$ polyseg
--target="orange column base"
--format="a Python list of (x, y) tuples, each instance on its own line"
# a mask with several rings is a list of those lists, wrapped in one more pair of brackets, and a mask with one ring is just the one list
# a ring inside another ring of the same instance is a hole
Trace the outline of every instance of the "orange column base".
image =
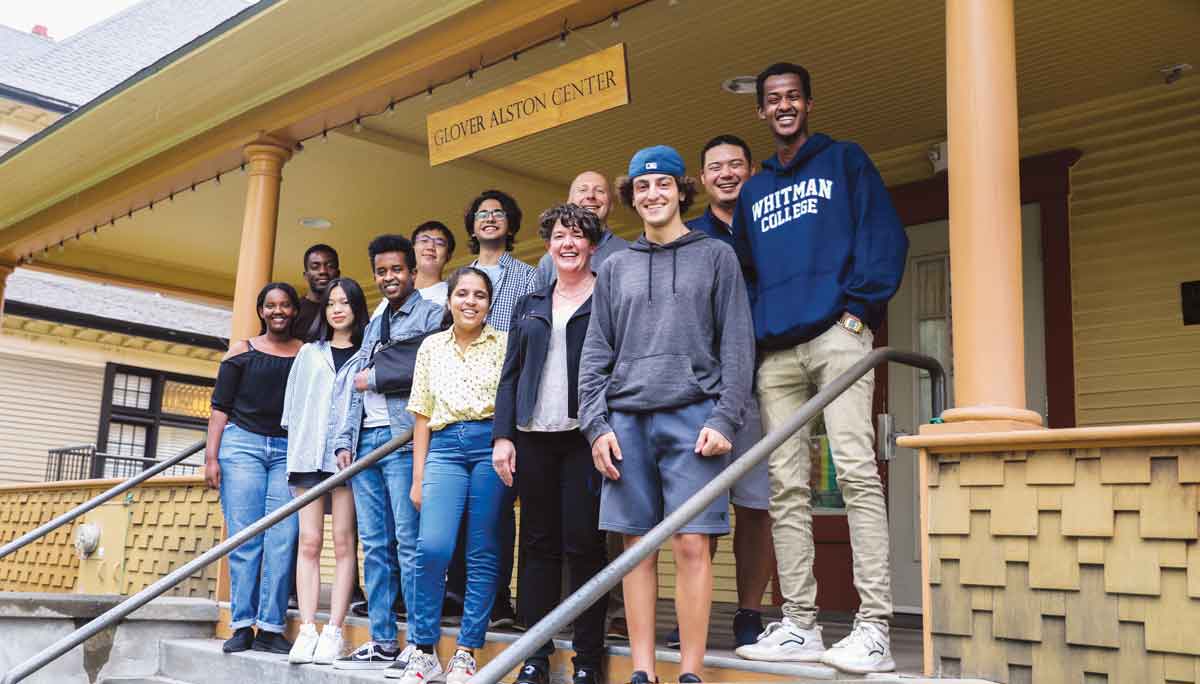
[(920, 434), (953, 434), (991, 432), (1003, 432), (1021, 430), (1044, 430), (1041, 415), (1034, 411), (1001, 406), (970, 406), (948, 409), (942, 415), (944, 423), (924, 425), (920, 427)]

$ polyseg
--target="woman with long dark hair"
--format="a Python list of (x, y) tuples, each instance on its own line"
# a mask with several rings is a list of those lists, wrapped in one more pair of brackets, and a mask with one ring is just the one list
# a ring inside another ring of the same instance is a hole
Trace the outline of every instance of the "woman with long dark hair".
[[(281, 425), (288, 431), (287, 467), (289, 484), (296, 497), (325, 480), (346, 464), (339, 464), (331, 446), (341, 416), (345, 414), (353, 388), (353, 378), (358, 369), (363, 333), (369, 318), (365, 296), (359, 284), (348, 277), (332, 280), (323, 293), (320, 311), (324, 312), (314, 325), (314, 341), (304, 345), (297, 355), (288, 378)], [(355, 510), (353, 496), (347, 482), (322, 499), (316, 500), (300, 511), (296, 584), (301, 626), (288, 658), (291, 663), (331, 664), (343, 651), (342, 625), (357, 576), (355, 546)], [(324, 537), (324, 521), (327, 501), (332, 507), (335, 572), (328, 622), (318, 636), (315, 619), (320, 583), (320, 559)]]
[[(420, 510), (414, 600), (409, 606), (409, 642), (417, 647), (401, 676), (402, 684), (423, 684), (444, 679), (447, 684), (465, 684), (475, 673), (474, 650), (483, 646), (496, 593), (500, 551), (498, 529), (505, 488), (491, 465), (492, 418), (507, 336), (486, 323), (493, 294), (492, 284), (485, 273), (472, 267), (462, 267), (450, 277), (448, 306), (451, 324), (448, 330), (427, 337), (417, 353), (412, 389), (407, 408), (415, 416), (412, 501)], [(446, 572), (457, 543), (460, 523), (466, 518), (466, 592), (457, 650), (443, 671), (434, 649), (441, 635), (440, 622), (446, 586)]]
[[(212, 397), (212, 410), (208, 425), (205, 470), (207, 484), (219, 492), (228, 535), (234, 535), (292, 499), (287, 484), (287, 433), (281, 425), (287, 377), (302, 343), (289, 332), (300, 305), (295, 289), (287, 283), (271, 282), (260, 291), (257, 300), (257, 312), (262, 324), (260, 336), (233, 343), (221, 364)], [(292, 646), (284, 636), (288, 595), (292, 586), (297, 528), (296, 516), (291, 516), (234, 550), (229, 556), (231, 620), (234, 635), (224, 643), (224, 652), (254, 650), (287, 654)]]

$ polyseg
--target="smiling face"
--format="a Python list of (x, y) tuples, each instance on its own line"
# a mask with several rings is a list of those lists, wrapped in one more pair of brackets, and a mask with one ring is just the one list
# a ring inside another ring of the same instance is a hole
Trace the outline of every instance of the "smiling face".
[(668, 174), (644, 174), (632, 180), (633, 206), (646, 225), (654, 228), (666, 226), (678, 217), (680, 205), (680, 191), (675, 178)]
[(348, 330), (353, 327), (355, 320), (354, 312), (343, 289), (339, 285), (330, 292), (325, 314), (327, 322), (333, 330), (338, 331)]
[(704, 156), (704, 165), (701, 181), (714, 204), (731, 207), (735, 204), (741, 187), (751, 175), (751, 169), (744, 150), (740, 146), (731, 144), (721, 144), (709, 149)]
[(454, 288), (449, 294), (448, 303), (455, 328), (466, 331), (473, 331), (483, 327), (490, 309), (490, 298), (487, 286), (482, 277), (473, 273), (467, 273), (458, 278)]
[(773, 135), (779, 140), (791, 140), (802, 134), (807, 134), (807, 118), (812, 109), (812, 100), (806, 96), (799, 74), (782, 74), (768, 77), (764, 82), (762, 102), (758, 108), (758, 117), (766, 121)]
[(601, 174), (591, 171), (587, 171), (580, 174), (573, 182), (569, 190), (568, 201), (596, 214), (603, 225), (609, 213), (612, 205), (612, 197), (608, 180)]
[(288, 294), (280, 289), (273, 289), (266, 293), (262, 306), (259, 311), (260, 318), (264, 321), (268, 332), (287, 335), (297, 313)]
[(423, 272), (440, 274), (445, 266), (449, 259), (449, 244), (444, 233), (439, 229), (431, 229), (420, 232), (414, 239), (413, 243), (416, 253), (418, 270)]
[(578, 227), (570, 228), (563, 226), (560, 220), (553, 227), (546, 246), (559, 273), (568, 272), (578, 272), (585, 273), (590, 271), (590, 261), (596, 250), (596, 245), (592, 244), (585, 236), (582, 230)]
[(405, 260), (405, 255), (400, 251), (378, 253), (373, 260), (374, 278), (377, 286), (382, 295), (392, 304), (399, 304), (405, 301), (413, 287), (413, 275)]
[(308, 285), (310, 293), (323, 294), (329, 283), (340, 276), (340, 272), (337, 257), (331, 253), (319, 250), (309, 254), (306, 260), (303, 275)]
[(506, 239), (509, 226), (508, 219), (502, 204), (496, 199), (486, 199), (478, 206), (474, 220), (474, 235), (480, 242), (494, 242)]

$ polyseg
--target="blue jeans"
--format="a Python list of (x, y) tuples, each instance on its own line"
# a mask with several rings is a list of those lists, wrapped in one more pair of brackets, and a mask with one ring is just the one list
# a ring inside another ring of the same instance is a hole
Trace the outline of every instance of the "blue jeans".
[[(234, 550), (229, 556), (231, 619), (231, 628), (236, 629), (256, 625), (260, 630), (279, 633), (284, 631), (288, 599), (294, 580), (295, 551), (298, 532), (298, 517), (294, 514)], [(233, 536), (271, 512), (289, 502), (292, 498), (287, 481), (287, 438), (266, 436), (247, 431), (231, 423), (223, 430), (218, 457), (221, 475), (220, 498), (228, 535)]]
[[(419, 515), (409, 497), (413, 477), (411, 449), (400, 449), (389, 454), (354, 477), (352, 481), (359, 535), (363, 550), (363, 569), (371, 637), (374, 641), (389, 645), (397, 641), (397, 624), (392, 610), (398, 590), (402, 593), (407, 606), (414, 600), (413, 592)], [(391, 439), (391, 427), (365, 428), (358, 438), (358, 458), (362, 458)]]
[(463, 614), (458, 643), (467, 648), (482, 648), (495, 596), (499, 561), (498, 526), (506, 488), (491, 466), (492, 424), (490, 420), (454, 423), (433, 434), (422, 483), (422, 505), (417, 555), (414, 602), (408, 604), (411, 632), (409, 642), (422, 645), (436, 644), (440, 636), (440, 623), (445, 587), (445, 574), (456, 545), (460, 523), (465, 511), (467, 523), (466, 547), (467, 579)]

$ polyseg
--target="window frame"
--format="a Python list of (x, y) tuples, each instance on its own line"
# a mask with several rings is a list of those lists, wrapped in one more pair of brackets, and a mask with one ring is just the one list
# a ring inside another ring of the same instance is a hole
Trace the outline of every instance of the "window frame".
[[(165, 384), (170, 381), (211, 388), (215, 386), (215, 379), (115, 363), (106, 363), (101, 410), (96, 443), (98, 452), (108, 453), (110, 425), (113, 421), (147, 427), (143, 458), (161, 460), (157, 452), (159, 431), (161, 426), (206, 429), (207, 419), (162, 412), (162, 402)], [(146, 410), (114, 405), (112, 396), (117, 374), (127, 374), (151, 378), (150, 408)]]

